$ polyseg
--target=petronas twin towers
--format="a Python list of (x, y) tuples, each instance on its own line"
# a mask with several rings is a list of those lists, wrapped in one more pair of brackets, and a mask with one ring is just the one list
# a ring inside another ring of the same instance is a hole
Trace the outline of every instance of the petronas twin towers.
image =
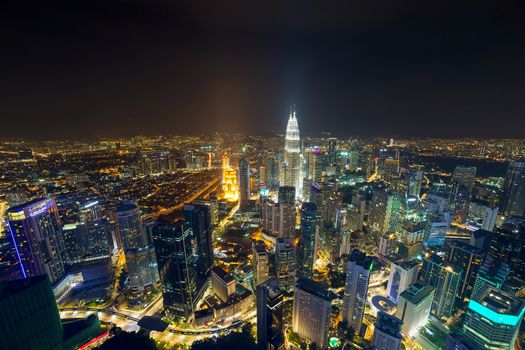
[(298, 122), (296, 115), (295, 108), (293, 108), (290, 114), (287, 126), (285, 141), (284, 156), (283, 163), (281, 167), (280, 180), (280, 186), (291, 186), (295, 187), (297, 199), (302, 199), (303, 185), (302, 162), (302, 158), (300, 136)]

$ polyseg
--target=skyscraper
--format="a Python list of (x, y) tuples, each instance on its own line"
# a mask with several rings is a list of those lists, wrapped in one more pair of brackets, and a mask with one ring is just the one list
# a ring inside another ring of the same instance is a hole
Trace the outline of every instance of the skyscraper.
[(484, 349), (491, 349), (512, 350), (514, 346), (525, 311), (525, 302), (491, 286), (488, 286), (470, 300), (466, 314), (463, 328), (465, 335)]
[(236, 291), (236, 283), (232, 276), (224, 271), (221, 267), (215, 265), (212, 269), (212, 289), (215, 294), (222, 302), (226, 302)]
[(275, 203), (270, 200), (266, 200), (261, 204), (262, 218), (262, 226), (264, 231), (268, 234), (277, 237), (294, 237), (295, 233), (296, 212), (294, 205), (286, 203)]
[(269, 256), (263, 241), (253, 242), (252, 246), (253, 258), (252, 262), (253, 266), (254, 285), (257, 286), (269, 279)]
[(453, 221), (459, 223), (464, 223), (467, 217), (469, 207), (476, 175), (477, 167), (471, 167), (457, 166), (454, 171), (452, 178), (452, 189), (450, 195), (450, 204), (453, 211)]
[(421, 190), (423, 178), (423, 171), (421, 170), (415, 170), (413, 171), (412, 171), (409, 178), (408, 185), (407, 193), (410, 197), (411, 196), (419, 197)]
[(229, 201), (237, 201), (239, 198), (239, 192), (237, 179), (237, 175), (234, 169), (230, 164), (229, 156), (225, 153), (222, 159), (222, 181), (221, 185), (224, 198)]
[(429, 317), (431, 311), (432, 303), (434, 296), (434, 287), (420, 282), (417, 282), (411, 285), (400, 294), (396, 311), (396, 317), (403, 322), (402, 329), (402, 333), (406, 336), (412, 337), (416, 335), (418, 329), (426, 323)]
[(432, 314), (438, 318), (452, 316), (453, 310), (459, 295), (461, 284), (463, 277), (463, 270), (452, 264), (447, 262), (443, 262), (440, 267), (437, 279), (437, 283), (435, 286), (435, 294), (432, 305)]
[(288, 122), (286, 132), (283, 164), (281, 170), (281, 177), (280, 186), (293, 186), (296, 190), (296, 197), (300, 199), (302, 198), (302, 191), (303, 187), (302, 183), (303, 179), (302, 172), (302, 158), (299, 128), (295, 110), (292, 110)]
[(503, 195), (501, 203), (502, 205), (504, 215), (509, 216), (525, 216), (525, 160), (519, 160), (517, 161), (512, 161), (509, 163), (505, 178)]
[(396, 263), (392, 262), (390, 266), (390, 273), (387, 288), (387, 295), (393, 302), (397, 303), (399, 294), (403, 292), (408, 286), (416, 282), (419, 270), (417, 261), (411, 261), (407, 262), (400, 262)]
[(328, 332), (330, 323), (331, 305), (331, 300), (327, 286), (318, 282), (305, 278), (299, 278), (295, 287), (293, 306), (292, 327), (294, 332), (298, 334), (301, 338), (314, 342), (319, 348), (323, 349), (327, 347), (328, 343)]
[(508, 264), (502, 261), (496, 260), (492, 256), (488, 255), (485, 259), (482, 265), (481, 265), (477, 274), (473, 290), (472, 291), (471, 298), (477, 293), (482, 290), (485, 285), (490, 285), (500, 290), (510, 272)]
[(99, 258), (108, 257), (110, 254), (112, 241), (111, 237), (110, 224), (107, 218), (102, 217), (102, 208), (98, 201), (93, 201), (82, 206), (79, 210), (79, 215), (80, 221), (87, 226), (87, 243), (88, 245), (86, 254), (88, 258)]
[(148, 240), (141, 219), (140, 210), (136, 204), (132, 202), (124, 202), (117, 207), (117, 214), (118, 228), (122, 239), (129, 279), (129, 284), (131, 289), (134, 293), (141, 294), (146, 288), (152, 288), (154, 284), (158, 282), (159, 276), (157, 269), (157, 263), (154, 249), (148, 245)]
[(373, 263), (373, 258), (358, 250), (354, 249), (349, 258), (346, 268), (346, 275), (345, 288), (343, 300), (342, 319), (351, 328), (357, 333), (360, 331), (367, 298), (369, 281)]
[(276, 277), (280, 284), (280, 289), (287, 291), (291, 291), (294, 286), (297, 267), (295, 247), (293, 243), (293, 238), (287, 238), (283, 237), (276, 240), (275, 251), (275, 265)]
[(480, 267), (484, 258), (485, 254), (483, 254), (481, 250), (464, 242), (453, 242), (448, 245), (445, 259), (453, 264), (463, 270), (462, 280), (459, 287), (458, 296), (461, 298), (470, 298), (478, 273)]
[(368, 219), (369, 226), (372, 233), (379, 237), (381, 235), (387, 232), (396, 232), (400, 223), (400, 212), (404, 197), (401, 193), (395, 192), (388, 192), (384, 190), (375, 190), (372, 199), (370, 206), (370, 213)]
[(164, 307), (168, 314), (186, 319), (190, 318), (194, 310), (198, 297), (197, 278), (197, 271), (194, 250), (193, 233), (189, 225), (182, 220), (180, 220), (174, 223), (161, 222), (154, 227), (152, 232), (157, 261), (158, 269), (161, 281)]
[(45, 274), (17, 280), (7, 281), (0, 284), (0, 311), (2, 315), (2, 321), (0, 327), (0, 349), (62, 349), (62, 344), (64, 332), (55, 298), (48, 278)]
[(110, 224), (107, 218), (98, 218), (91, 221), (87, 222), (88, 239), (88, 249), (87, 253), (89, 258), (102, 258), (110, 256), (111, 248), (111, 239)]
[(76, 222), (78, 223), (67, 224), (63, 226), (62, 231), (63, 238), (65, 251), (65, 261), (69, 264), (73, 264), (82, 261), (86, 256), (88, 245), (88, 235), (87, 228), (85, 224), (80, 222)]
[(374, 327), (374, 331), (372, 341), (372, 345), (378, 350), (399, 350), (401, 345), (402, 338), (401, 331), (401, 327), (403, 323), (400, 319), (381, 311), (377, 314), (377, 318)]
[(337, 164), (337, 138), (329, 138), (328, 141), (328, 165), (333, 167), (338, 165)]
[(65, 273), (64, 266), (64, 261), (66, 257), (58, 210), (54, 199), (50, 198), (44, 199), (37, 199), (21, 205), (11, 208), (7, 211), (8, 221), (8, 229), (15, 248), (23, 277), (35, 276), (41, 274), (47, 274), (52, 284), (59, 281)]
[(249, 163), (247, 159), (243, 157), (239, 161), (239, 175), (240, 209), (242, 211), (246, 211), (250, 209), (250, 167)]
[(319, 225), (319, 219), (316, 205), (314, 203), (306, 202), (302, 204), (301, 211), (301, 236), (298, 245), (298, 250), (297, 254), (298, 262), (298, 272), (305, 276), (311, 276), (313, 273), (313, 266), (315, 262), (315, 251), (316, 235), (318, 235)]
[(131, 249), (135, 249), (144, 248), (147, 244), (147, 239), (142, 224), (140, 210), (136, 203), (130, 202), (125, 202), (117, 206), (117, 218), (119, 231), (123, 244), (124, 251)]
[(214, 257), (213, 252), (212, 231), (211, 224), (211, 207), (209, 206), (196, 204), (191, 203), (183, 206), (185, 220), (191, 229), (192, 231), (195, 242), (195, 253), (197, 257), (197, 271), (199, 275), (199, 284), (200, 286), (208, 280), (210, 276), (210, 271), (213, 265), (213, 261)]
[(279, 286), (279, 282), (274, 279), (270, 279), (256, 287), (256, 294), (257, 316), (257, 342), (260, 348), (269, 350), (278, 349), (284, 344), (283, 327), (283, 294)]

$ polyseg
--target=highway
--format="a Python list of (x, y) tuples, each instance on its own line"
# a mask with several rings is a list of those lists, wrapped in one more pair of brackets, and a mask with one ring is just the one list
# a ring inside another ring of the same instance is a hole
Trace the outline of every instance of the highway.
[(171, 214), (181, 209), (186, 204), (202, 196), (207, 194), (215, 189), (220, 183), (220, 179), (221, 178), (217, 177), (209, 183), (203, 188), (194, 194), (189, 198), (186, 199), (180, 203), (172, 207), (163, 209), (154, 213), (149, 214), (144, 216), (144, 219), (151, 218), (157, 218), (161, 216), (166, 216)]

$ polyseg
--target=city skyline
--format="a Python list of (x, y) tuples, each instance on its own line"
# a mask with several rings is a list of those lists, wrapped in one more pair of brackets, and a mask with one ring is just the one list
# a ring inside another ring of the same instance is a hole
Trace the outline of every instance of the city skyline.
[(521, 1), (347, 1), (315, 3), (296, 0), (281, 2), (181, 2), (170, 0), (37, 1), (4, 3), (0, 12), (0, 40), (5, 38), (0, 63), (4, 69), (0, 91), (0, 321), (0, 349), (61, 350), (213, 350), (220, 349), (243, 350), (519, 350), (525, 343), (525, 104), (525, 3)]

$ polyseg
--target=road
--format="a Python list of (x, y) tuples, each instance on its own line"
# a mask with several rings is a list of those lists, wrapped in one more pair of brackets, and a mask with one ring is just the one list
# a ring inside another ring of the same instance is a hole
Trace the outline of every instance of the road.
[[(138, 323), (140, 319), (143, 315), (139, 317), (134, 316), (112, 309), (102, 309), (83, 307), (77, 307), (75, 308), (72, 307), (68, 308), (63, 308), (60, 310), (61, 318), (77, 318), (84, 317), (90, 314), (96, 313), (102, 321), (118, 325), (123, 323), (131, 325)], [(192, 335), (210, 335), (217, 334), (223, 331), (235, 328), (250, 320), (256, 316), (256, 312), (254, 309), (241, 318), (230, 323), (224, 326), (219, 327), (196, 329), (181, 329), (171, 325), (168, 327), (167, 331), (177, 334)]]
[(215, 189), (220, 183), (220, 179), (221, 178), (217, 177), (209, 183), (203, 188), (194, 194), (189, 198), (186, 199), (180, 203), (172, 207), (163, 209), (154, 213), (149, 214), (144, 216), (144, 218), (157, 218), (160, 216), (166, 216), (171, 214), (181, 209), (187, 203), (191, 202), (196, 199), (202, 196), (207, 194)]

